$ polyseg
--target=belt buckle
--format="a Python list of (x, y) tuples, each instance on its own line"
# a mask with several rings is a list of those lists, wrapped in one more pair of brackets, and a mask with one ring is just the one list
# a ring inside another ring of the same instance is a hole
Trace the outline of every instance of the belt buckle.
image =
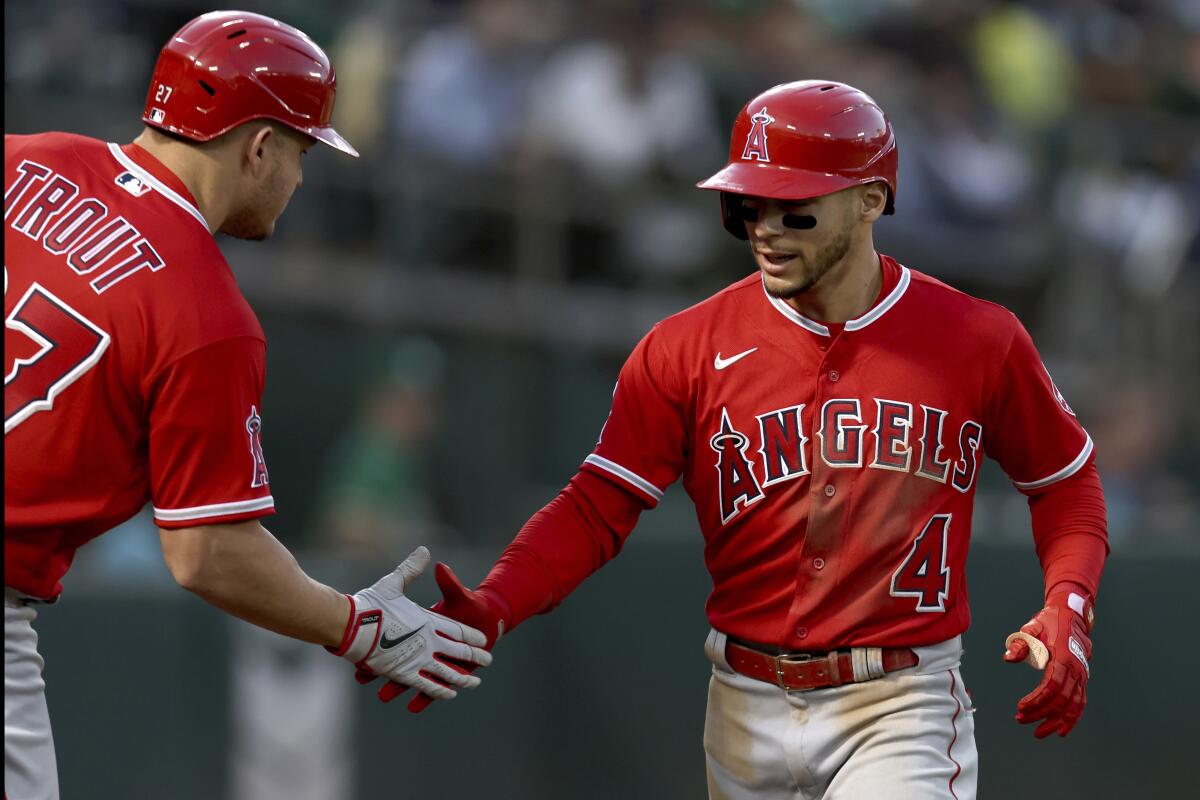
[(777, 655), (773, 657), (778, 685), (785, 691), (810, 691), (806, 689), (797, 689), (789, 688), (785, 683), (783, 671), (783, 665), (785, 662), (790, 663), (805, 663), (815, 659), (810, 653), (797, 653), (795, 654), (789, 654)]

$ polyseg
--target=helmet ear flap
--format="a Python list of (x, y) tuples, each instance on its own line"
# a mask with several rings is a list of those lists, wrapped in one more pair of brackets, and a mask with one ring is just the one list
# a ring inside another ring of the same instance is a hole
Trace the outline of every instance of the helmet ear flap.
[(727, 231), (739, 239), (748, 240), (748, 236), (744, 224), (745, 219), (743, 204), (741, 196), (728, 192), (720, 192), (720, 199), (723, 224)]

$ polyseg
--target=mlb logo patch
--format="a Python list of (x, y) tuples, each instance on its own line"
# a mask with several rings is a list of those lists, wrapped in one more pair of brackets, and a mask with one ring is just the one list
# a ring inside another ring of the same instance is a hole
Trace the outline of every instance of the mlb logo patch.
[(151, 108), (150, 121), (154, 123), (162, 123), (165, 118), (165, 113), (163, 109), (157, 108)]
[(139, 197), (151, 191), (151, 187), (141, 179), (127, 170), (116, 177), (115, 183), (120, 186), (134, 196)]

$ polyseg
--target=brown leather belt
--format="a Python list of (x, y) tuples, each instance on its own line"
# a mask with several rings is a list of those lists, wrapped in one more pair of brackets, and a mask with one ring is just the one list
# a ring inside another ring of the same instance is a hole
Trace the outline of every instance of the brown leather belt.
[[(765, 646), (747, 642), (743, 643), (728, 636), (725, 651), (726, 660), (733, 670), (743, 675), (778, 686), (789, 691), (804, 691), (841, 686), (847, 683), (860, 682), (880, 677), (885, 673), (914, 666), (918, 663), (918, 657), (911, 648), (859, 648), (857, 671), (854, 652), (847, 650), (830, 652), (826, 654), (790, 653), (771, 654), (756, 648), (770, 649)], [(875, 650), (878, 658), (873, 661), (866, 655)]]

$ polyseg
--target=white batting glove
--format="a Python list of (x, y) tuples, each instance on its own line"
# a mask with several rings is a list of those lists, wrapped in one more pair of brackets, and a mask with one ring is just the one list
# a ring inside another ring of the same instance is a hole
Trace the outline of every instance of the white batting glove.
[[(443, 656), (486, 667), (492, 660), (491, 654), (481, 648), (488, 641), (482, 632), (424, 608), (404, 596), (404, 589), (423, 572), (432, 560), (426, 547), (418, 547), (396, 570), (382, 578), (373, 585), (349, 597), (352, 605), (349, 623), (339, 648), (326, 648), (356, 664), (361, 683), (378, 676), (414, 688), (437, 699), (453, 699), (457, 692), (442, 683), (463, 688), (474, 688), (481, 682), (478, 677), (455, 670), (437, 657)], [(431, 680), (422, 673), (436, 677), (441, 683)]]

